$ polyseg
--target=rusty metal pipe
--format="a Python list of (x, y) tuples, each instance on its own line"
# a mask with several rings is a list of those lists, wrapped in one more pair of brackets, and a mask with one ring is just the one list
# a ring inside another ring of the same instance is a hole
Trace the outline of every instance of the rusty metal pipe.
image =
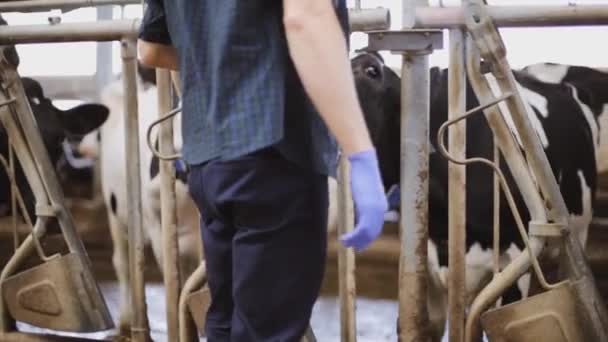
[[(398, 338), (399, 342), (410, 341), (428, 341), (430, 337), (427, 301), (428, 293), (428, 257), (427, 253), (428, 233), (429, 135), (430, 97), (429, 51), (412, 51), (403, 54), (402, 64), (401, 95), (401, 158), (400, 165), (401, 202), (400, 207), (401, 219), (399, 223), (401, 245), (399, 265), (399, 289)], [(416, 7), (429, 5), (427, 0), (402, 0), (402, 28), (409, 29), (413, 26)]]
[[(562, 6), (487, 6), (487, 11), (498, 27), (533, 27), (566, 26), (608, 25), (608, 5), (588, 5)], [(423, 7), (416, 10), (414, 28), (443, 29), (456, 28), (465, 26), (464, 10), (460, 7)]]
[(0, 3), (0, 12), (32, 12), (49, 11), (54, 9), (67, 10), (71, 10), (83, 7), (93, 7), (109, 5), (121, 5), (138, 4), (142, 2), (138, 0), (26, 0), (22, 1), (6, 1)]
[[(529, 211), (532, 220), (541, 222), (545, 222), (547, 219), (544, 202), (538, 191), (524, 157), (519, 146), (512, 137), (512, 134), (504, 118), (495, 106), (485, 109), (484, 113), (494, 136), (498, 146), (503, 155), (515, 182)], [(479, 57), (479, 52), (468, 36), (466, 46), (466, 58), (468, 79), (471, 83), (471, 85), (480, 98), (493, 98), (494, 95), (488, 86), (480, 70)]]
[[(500, 149), (527, 206), (532, 220), (543, 222), (547, 220), (544, 203), (538, 191), (519, 147), (516, 143), (501, 113), (494, 106), (483, 111), (495, 138), (496, 143)], [(479, 321), (480, 314), (491, 305), (502, 293), (506, 289), (528, 270), (532, 263), (530, 251), (525, 251), (501, 273), (493, 278), (492, 280), (476, 298), (473, 303), (465, 324), (465, 342), (480, 334)], [(480, 98), (490, 98), (494, 97), (481, 73), (479, 61), (479, 52), (470, 37), (466, 38), (466, 58), (468, 78), (473, 88)], [(531, 250), (535, 255), (539, 255), (544, 244), (544, 239), (530, 237)]]
[(49, 43), (70, 42), (101, 41), (111, 41), (120, 40), (124, 38), (136, 38), (141, 21), (140, 19), (121, 19), (119, 20), (106, 20), (93, 22), (73, 23), (63, 23), (52, 25), (8, 25), (0, 26), (0, 45)]
[(356, 8), (354, 9), (349, 9), (349, 23), (351, 32), (364, 32), (378, 30), (388, 30), (391, 25), (391, 18), (389, 9), (385, 8), (366, 9)]
[[(348, 342), (355, 342), (357, 338), (356, 333), (356, 320), (355, 305), (356, 295), (355, 272), (355, 256), (353, 248), (346, 248), (340, 243), (338, 249), (339, 291), (340, 313), (340, 321), (341, 341)], [(340, 159), (338, 183), (338, 213), (339, 217), (338, 232), (338, 237), (350, 231), (354, 226), (353, 206), (350, 185), (350, 167), (347, 159), (343, 155)]]
[[(160, 160), (160, 175), (161, 189), (160, 193), (161, 207), (161, 220), (163, 248), (163, 276), (166, 293), (165, 297), (167, 322), (167, 337), (169, 341), (179, 342), (179, 320), (178, 315), (180, 283), (179, 252), (178, 242), (175, 176), (174, 162)], [(171, 110), (171, 80), (169, 70), (156, 69), (157, 79), (158, 103), (159, 115)], [(173, 124), (172, 120), (167, 120), (160, 125), (159, 146), (161, 153), (166, 154), (175, 154), (173, 138)]]
[(129, 264), (131, 281), (131, 301), (133, 312), (131, 326), (131, 338), (137, 342), (144, 342), (149, 340), (149, 326), (146, 307), (144, 273), (145, 264), (143, 227), (142, 222), (141, 187), (140, 157), (139, 134), (138, 105), (136, 77), (137, 60), (136, 43), (134, 39), (123, 39), (121, 43), (121, 49), (123, 84), (123, 90), (125, 94), (124, 110), (125, 138), (125, 151), (127, 170), (127, 197), (128, 223)]
[[(466, 292), (466, 170), (464, 165), (449, 163), (448, 167), (449, 189), (448, 193), (449, 209), (448, 217), (449, 231), (448, 248), (449, 258), (448, 294), (449, 324), (449, 341), (462, 342), (464, 338), (465, 306)], [(448, 120), (454, 119), (458, 115), (466, 111), (466, 75), (464, 55), (465, 51), (464, 44), (464, 30), (451, 30), (449, 39), (450, 45), (450, 66), (448, 70), (448, 85), (449, 99)], [(464, 159), (466, 155), (466, 122), (462, 121), (450, 127), (448, 132), (449, 136), (448, 141), (450, 154), (459, 159)]]
[(399, 341), (427, 341), (429, 321), (427, 303), (427, 252), (428, 230), (428, 182), (429, 172), (428, 168), (429, 158), (429, 95), (430, 91), (429, 74), (429, 60), (427, 55), (403, 55), (402, 82), (401, 167), (401, 218), (400, 222), (401, 242), (399, 273)]
[(198, 335), (193, 320), (189, 317), (187, 301), (188, 295), (192, 293), (203, 286), (206, 281), (206, 265), (203, 261), (199, 266), (189, 277), (186, 281), (181, 291), (179, 298), (179, 303), (178, 307), (179, 311), (179, 334), (180, 342), (198, 341)]

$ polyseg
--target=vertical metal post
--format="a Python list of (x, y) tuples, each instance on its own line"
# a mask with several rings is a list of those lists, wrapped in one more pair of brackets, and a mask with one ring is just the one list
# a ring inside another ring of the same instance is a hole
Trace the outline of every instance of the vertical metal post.
[[(401, 245), (399, 269), (399, 317), (398, 321), (399, 341), (430, 341), (427, 301), (427, 273), (428, 209), (428, 182), (429, 172), (428, 168), (429, 138), (429, 99), (430, 93), (429, 60), (428, 55), (431, 50), (403, 53), (402, 77), (401, 142), (401, 216), (400, 225)], [(415, 6), (424, 6), (429, 2), (418, 0), (403, 0), (403, 29), (410, 29), (415, 24)]]
[(428, 197), (428, 182), (429, 172), (428, 168), (429, 134), (429, 79), (427, 55), (403, 55), (402, 101), (401, 184), (401, 218), (400, 225), (401, 239), (399, 289), (399, 341), (429, 341), (428, 329), (427, 286)]
[(124, 121), (125, 125), (127, 180), (128, 231), (129, 251), (129, 262), (131, 281), (131, 302), (133, 309), (131, 328), (131, 336), (133, 341), (142, 342), (149, 340), (149, 326), (147, 316), (145, 297), (144, 266), (145, 266), (144, 241), (142, 221), (141, 190), (140, 156), (137, 89), (136, 78), (136, 41), (132, 39), (123, 39), (121, 43), (121, 48), (123, 83), (125, 98), (124, 106), (125, 112)]
[[(464, 330), (466, 289), (465, 285), (466, 227), (466, 169), (464, 165), (449, 163), (448, 167), (449, 177), (449, 189), (448, 193), (449, 211), (448, 215), (449, 229), (449, 258), (448, 289), (449, 324), (449, 341), (460, 342), (464, 341)], [(464, 55), (464, 32), (460, 29), (452, 29), (450, 33), (450, 63), (448, 77), (449, 107), (448, 114), (448, 120), (454, 119), (457, 115), (466, 112), (466, 73)], [(448, 131), (448, 144), (450, 153), (453, 157), (461, 160), (465, 159), (466, 149), (466, 120), (451, 126)]]
[[(339, 291), (341, 330), (341, 342), (356, 342), (356, 326), (355, 303), (356, 296), (355, 273), (355, 254), (352, 248), (346, 248), (340, 244), (338, 248), (339, 287)], [(339, 217), (338, 232), (338, 236), (347, 233), (354, 225), (353, 206), (350, 185), (350, 167), (347, 159), (343, 155), (340, 159), (338, 181), (338, 213)]]
[[(112, 60), (112, 50), (113, 42), (97, 42), (96, 45), (96, 74), (95, 74), (97, 89), (102, 90), (111, 80), (113, 75)], [(113, 17), (113, 6), (102, 6), (97, 9), (97, 20), (111, 20)]]
[[(166, 292), (165, 296), (168, 336), (169, 341), (179, 342), (179, 328), (178, 309), (180, 289), (180, 273), (178, 260), (179, 254), (177, 227), (176, 192), (175, 187), (175, 174), (174, 163), (160, 160), (161, 200), (161, 219), (163, 250), (163, 275)], [(156, 73), (157, 77), (158, 104), (159, 116), (163, 115), (171, 110), (171, 78), (168, 70), (157, 69)], [(175, 154), (173, 139), (173, 121), (166, 120), (160, 125), (159, 144), (160, 152), (164, 155), (171, 155)]]

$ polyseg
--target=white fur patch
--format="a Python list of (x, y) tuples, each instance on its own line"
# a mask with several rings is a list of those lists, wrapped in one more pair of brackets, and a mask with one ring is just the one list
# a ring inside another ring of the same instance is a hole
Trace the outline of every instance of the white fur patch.
[[(530, 121), (533, 128), (539, 137), (544, 148), (547, 148), (549, 144), (546, 133), (542, 125), (533, 108), (536, 108), (544, 117), (548, 117), (547, 101), (545, 97), (518, 84), (518, 90), (522, 97)], [(504, 101), (499, 104), (499, 107), (504, 117), (507, 124), (517, 140), (520, 146), (523, 146), (521, 139), (515, 127), (512, 116), (505, 102)], [(495, 77), (490, 74), (485, 76), (492, 91), (496, 97), (499, 97), (502, 92)]]
[(599, 143), (599, 128), (592, 111), (589, 106), (582, 102), (579, 97), (578, 91), (574, 86), (567, 84), (573, 91), (573, 96), (575, 100), (578, 104), (583, 112), (585, 118), (591, 130), (593, 139), (597, 147)]
[(554, 65), (556, 64), (539, 63), (525, 67), (523, 70), (531, 74), (539, 80), (546, 83), (560, 84), (566, 76), (569, 68), (569, 66), (561, 64)]
[(570, 215), (570, 223), (573, 234), (578, 234), (582, 247), (585, 247), (587, 239), (589, 226), (592, 220), (593, 215), (591, 190), (585, 177), (582, 170), (578, 170), (577, 174), (579, 178), (581, 190), (582, 215)]

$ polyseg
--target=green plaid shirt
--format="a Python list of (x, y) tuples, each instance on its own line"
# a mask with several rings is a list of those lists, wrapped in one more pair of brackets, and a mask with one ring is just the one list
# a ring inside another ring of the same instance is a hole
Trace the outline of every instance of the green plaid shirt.
[[(228, 159), (235, 158), (269, 146), (275, 146), (287, 159), (324, 174), (335, 175), (337, 156), (336, 142), (310, 101), (304, 90), (290, 58), (282, 21), (282, 0), (147, 0), (140, 36), (143, 40), (172, 45), (176, 48), (181, 70), (183, 119), (182, 117), (183, 156), (190, 165), (200, 164), (215, 158)], [(346, 0), (335, 1), (337, 12), (346, 36), (348, 28)]]

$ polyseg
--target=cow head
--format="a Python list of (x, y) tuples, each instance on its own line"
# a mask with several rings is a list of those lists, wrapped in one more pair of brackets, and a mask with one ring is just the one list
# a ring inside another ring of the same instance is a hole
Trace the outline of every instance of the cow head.
[[(77, 139), (100, 126), (106, 119), (108, 115), (108, 110), (105, 106), (97, 104), (84, 104), (66, 110), (62, 110), (54, 106), (50, 99), (46, 98), (40, 84), (33, 79), (24, 77), (22, 81), (26, 95), (38, 128), (52, 165), (56, 167), (63, 154), (63, 142), (67, 139)], [(16, 183), (24, 198), (29, 215), (32, 219), (34, 214), (34, 198), (25, 178), (17, 165)], [(8, 136), (4, 128), (0, 125), (0, 152), (4, 155), (8, 150)], [(0, 212), (3, 206), (6, 215), (6, 209), (10, 196), (7, 192), (0, 191)], [(8, 179), (4, 170), (0, 168), (0, 188), (7, 189), (3, 186), (8, 186)]]
[(52, 162), (56, 163), (62, 152), (62, 144), (64, 140), (68, 139), (72, 141), (77, 141), (103, 124), (107, 118), (109, 113), (108, 109), (105, 105), (89, 103), (76, 106), (66, 110), (62, 110), (54, 106), (51, 100), (45, 97), (41, 85), (36, 81), (30, 78), (23, 77), (22, 82), (30, 105), (42, 137), (44, 144), (47, 149)]
[(373, 143), (377, 150), (381, 172), (385, 188), (388, 189), (399, 181), (400, 117), (400, 93), (401, 85), (399, 76), (391, 69), (385, 65), (382, 57), (376, 53), (363, 53), (352, 59), (351, 64), (357, 92), (367, 126)]

